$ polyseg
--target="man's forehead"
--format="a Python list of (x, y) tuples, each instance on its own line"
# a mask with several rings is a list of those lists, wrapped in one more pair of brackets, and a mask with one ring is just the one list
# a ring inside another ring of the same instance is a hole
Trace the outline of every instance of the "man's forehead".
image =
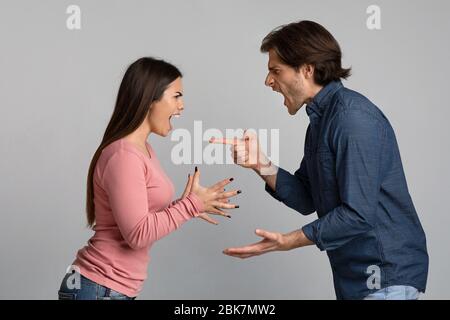
[(272, 49), (270, 50), (269, 50), (268, 69), (270, 70), (281, 66), (284, 65), (282, 61), (280, 59), (277, 53)]

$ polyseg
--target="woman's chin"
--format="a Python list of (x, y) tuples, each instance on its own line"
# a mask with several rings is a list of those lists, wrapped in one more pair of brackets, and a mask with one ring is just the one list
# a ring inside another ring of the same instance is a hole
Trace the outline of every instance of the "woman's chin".
[(156, 131), (154, 131), (155, 134), (160, 136), (163, 137), (167, 137), (172, 129), (171, 128), (169, 129), (164, 129)]
[(171, 130), (167, 130), (163, 132), (160, 134), (160, 136), (165, 137), (167, 137), (170, 133)]

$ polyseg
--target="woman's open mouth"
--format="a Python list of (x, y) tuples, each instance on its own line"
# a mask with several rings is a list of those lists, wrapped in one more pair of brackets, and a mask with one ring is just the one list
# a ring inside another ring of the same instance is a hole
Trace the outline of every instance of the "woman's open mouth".
[(169, 118), (169, 122), (170, 130), (172, 130), (173, 126), (172, 128), (172, 124), (171, 122), (172, 118), (178, 118), (182, 115), (179, 113), (174, 113), (176, 114), (172, 114)]

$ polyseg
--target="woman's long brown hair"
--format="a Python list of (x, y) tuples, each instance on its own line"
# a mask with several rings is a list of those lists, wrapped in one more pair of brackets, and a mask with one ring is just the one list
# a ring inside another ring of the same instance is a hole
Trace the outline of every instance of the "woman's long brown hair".
[(87, 180), (87, 190), (86, 205), (87, 221), (88, 227), (93, 228), (95, 221), (94, 191), (93, 178), (96, 165), (99, 158), (104, 148), (113, 142), (126, 136), (134, 131), (142, 124), (146, 117), (152, 103), (159, 100), (170, 83), (182, 76), (181, 72), (173, 65), (162, 60), (149, 57), (143, 57), (131, 64), (126, 71), (123, 78), (119, 89), (115, 106), (113, 113), (105, 131), (103, 138), (92, 159), (89, 168)]

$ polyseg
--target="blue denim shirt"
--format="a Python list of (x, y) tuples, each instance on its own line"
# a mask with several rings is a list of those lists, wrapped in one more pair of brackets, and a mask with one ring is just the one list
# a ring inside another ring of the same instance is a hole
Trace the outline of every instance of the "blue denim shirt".
[(293, 175), (280, 167), (277, 176), (275, 191), (266, 184), (266, 189), (271, 195), (291, 208), (305, 215), (317, 212), (319, 218), (302, 228), (307, 238), (314, 242), (321, 251), (326, 250), (331, 264), (337, 299), (360, 299), (382, 288), (395, 285), (410, 285), (425, 293), (428, 269), (428, 258), (425, 235), (409, 193), (394, 132), (388, 120), (380, 110), (364, 96), (343, 86), (341, 81), (326, 84), (306, 107), (310, 122), (307, 130), (303, 158), (299, 168)]

